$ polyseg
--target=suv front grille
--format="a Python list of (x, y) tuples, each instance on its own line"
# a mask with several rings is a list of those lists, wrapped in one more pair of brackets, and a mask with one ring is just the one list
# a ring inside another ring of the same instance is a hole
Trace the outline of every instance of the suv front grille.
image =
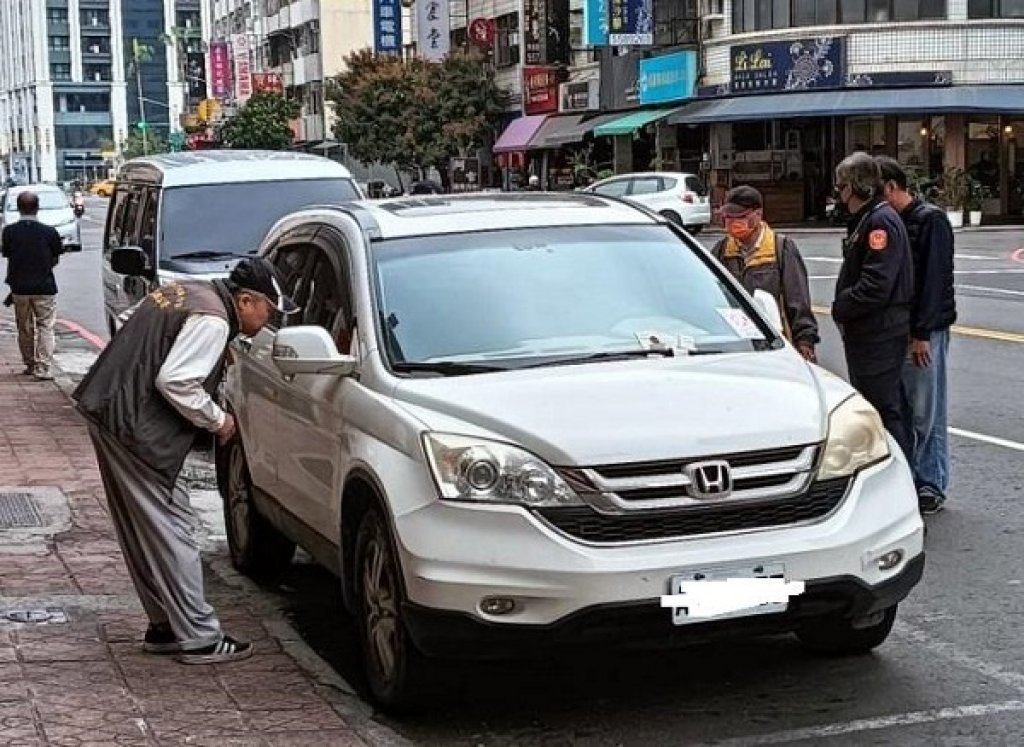
[(537, 513), (550, 524), (571, 537), (590, 543), (602, 544), (667, 539), (724, 532), (777, 527), (809, 521), (826, 516), (843, 501), (851, 481), (849, 477), (813, 483), (806, 492), (790, 499), (759, 504), (713, 505), (673, 510), (654, 510), (616, 515), (601, 514), (587, 506), (539, 509)]
[[(658, 461), (629, 463), (594, 467), (594, 471), (602, 477), (610, 479), (633, 478), (675, 474), (681, 472), (686, 465), (695, 459), (671, 459)], [(770, 465), (774, 463), (795, 460), (804, 452), (805, 446), (793, 446), (782, 448), (717, 456), (715, 458), (727, 461), (733, 468)]]

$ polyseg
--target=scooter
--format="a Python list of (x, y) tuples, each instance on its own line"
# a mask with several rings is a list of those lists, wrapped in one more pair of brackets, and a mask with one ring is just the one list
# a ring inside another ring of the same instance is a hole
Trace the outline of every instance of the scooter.
[(84, 196), (81, 192), (75, 192), (72, 203), (74, 214), (77, 218), (81, 218), (84, 214), (85, 211)]

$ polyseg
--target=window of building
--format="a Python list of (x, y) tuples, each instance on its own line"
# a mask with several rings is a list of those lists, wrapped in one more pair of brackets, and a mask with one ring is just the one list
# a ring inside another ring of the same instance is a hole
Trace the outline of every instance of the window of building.
[(69, 113), (110, 112), (110, 94), (103, 92), (94, 93), (54, 93), (54, 109), (59, 112)]
[[(733, 33), (763, 30), (844, 23), (882, 23), (892, 21), (910, 21), (946, 18), (946, 0), (733, 0)], [(1021, 6), (1020, 17), (1024, 17), (1024, 0), (982, 0), (978, 5), (991, 5), (997, 2)]]
[(698, 8), (695, 0), (662, 0), (654, 4), (654, 23), (655, 45), (659, 46), (663, 45), (668, 46), (682, 44), (693, 43), (697, 41)]
[(495, 66), (500, 67), (507, 67), (520, 63), (519, 22), (518, 12), (499, 16), (496, 21)]
[(51, 24), (69, 24), (69, 18), (67, 9), (61, 8), (47, 8), (47, 21)]
[(1000, 198), (1000, 123), (998, 118), (972, 118), (967, 123), (968, 132), (967, 149), (965, 162), (967, 173), (987, 188), (990, 198)]
[(55, 129), (55, 144), (58, 149), (97, 149), (105, 142), (110, 142), (113, 138), (112, 127), (72, 125), (56, 125)]
[(847, 120), (847, 143), (849, 151), (862, 151), (874, 155), (885, 155), (885, 121), (883, 117), (865, 117), (863, 118), (851, 118)]
[(68, 36), (49, 36), (49, 51), (70, 51), (70, 41)]
[(83, 28), (96, 27), (109, 27), (110, 24), (109, 11), (98, 9), (89, 9), (81, 11), (81, 19)]
[(928, 121), (916, 118), (900, 118), (898, 122), (897, 135), (897, 159), (905, 168), (909, 175), (922, 175), (928, 172), (927, 155)]
[(87, 81), (102, 82), (111, 80), (111, 70), (110, 65), (98, 64), (92, 64), (83, 66), (83, 78)]
[(968, 17), (973, 19), (984, 18), (1024, 18), (1024, 0), (968, 0)]
[(71, 65), (64, 63), (54, 63), (50, 65), (51, 78), (55, 81), (71, 81)]
[(83, 52), (89, 54), (111, 54), (111, 45), (109, 37), (88, 36), (83, 38), (82, 42), (83, 48)]

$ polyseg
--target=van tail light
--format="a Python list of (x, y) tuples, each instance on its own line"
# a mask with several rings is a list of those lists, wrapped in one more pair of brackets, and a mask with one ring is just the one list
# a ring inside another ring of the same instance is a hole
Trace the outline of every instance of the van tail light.
[(690, 204), (694, 204), (696, 201), (696, 195), (691, 192), (685, 192), (682, 196), (683, 202)]

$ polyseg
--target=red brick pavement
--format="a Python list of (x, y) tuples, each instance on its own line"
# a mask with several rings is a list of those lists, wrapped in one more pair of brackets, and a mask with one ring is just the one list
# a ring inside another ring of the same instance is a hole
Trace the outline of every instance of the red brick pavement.
[[(27, 542), (17, 541), (12, 531), (0, 528), (0, 745), (369, 745), (368, 731), (338, 713), (353, 711), (334, 707), (336, 700), (287, 655), (237, 593), (207, 572), (207, 587), (226, 629), (254, 640), (258, 651), (251, 659), (227, 665), (186, 667), (169, 658), (142, 654), (139, 642), (146, 623), (131, 586), (105, 506), (100, 480), (84, 425), (57, 384), (23, 377), (10, 315), (4, 312), (0, 317), (0, 482), (5, 489), (25, 486), (58, 487), (68, 499), (71, 530)], [(67, 622), (16, 625), (5, 617), (9, 611), (54, 606), (64, 611)]]

